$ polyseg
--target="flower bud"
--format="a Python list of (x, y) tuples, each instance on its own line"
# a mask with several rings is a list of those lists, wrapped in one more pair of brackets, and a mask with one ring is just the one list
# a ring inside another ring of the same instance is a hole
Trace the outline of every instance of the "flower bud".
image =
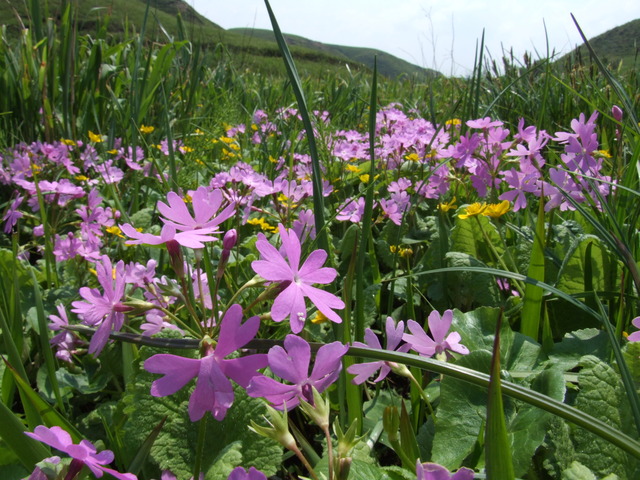
[(228, 231), (224, 234), (223, 241), (223, 249), (226, 250), (231, 250), (236, 244), (238, 237), (238, 235), (236, 229), (232, 229)]
[(611, 110), (612, 115), (616, 121), (621, 122), (623, 117), (623, 112), (621, 108), (614, 104)]

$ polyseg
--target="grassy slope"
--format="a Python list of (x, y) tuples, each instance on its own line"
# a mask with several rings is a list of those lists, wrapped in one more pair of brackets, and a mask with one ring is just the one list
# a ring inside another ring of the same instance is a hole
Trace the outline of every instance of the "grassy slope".
[[(186, 35), (189, 39), (207, 44), (222, 43), (238, 60), (238, 67), (270, 73), (280, 73), (283, 69), (279, 51), (270, 31), (225, 30), (197, 13), (187, 2), (180, 0), (151, 0), (147, 28), (149, 38), (165, 42), (168, 37), (179, 38), (176, 16), (179, 12), (185, 24)], [(370, 49), (329, 45), (294, 36), (288, 36), (292, 52), (302, 74), (323, 75), (337, 70), (344, 71), (346, 63), (353, 72), (373, 67), (373, 55), (377, 55), (380, 74), (392, 77), (402, 74), (415, 74), (434, 73), (411, 64), (386, 53)], [(78, 5), (78, 27), (81, 32), (94, 34), (99, 20), (110, 16), (109, 31), (115, 35), (140, 31), (147, 5), (147, 0), (79, 0)], [(0, 22), (6, 25), (11, 35), (17, 35), (20, 30), (20, 21), (29, 28), (30, 24), (24, 0), (17, 0), (12, 2), (0, 1)], [(39, 1), (44, 15), (56, 19), (62, 15), (64, 0)]]
[[(596, 53), (604, 62), (616, 67), (622, 62), (623, 68), (628, 69), (640, 66), (640, 19), (636, 19), (610, 30), (590, 39), (589, 42), (594, 49)], [(589, 58), (589, 54), (587, 48), (583, 45), (581, 45), (563, 58), (581, 59), (585, 60)], [(588, 36), (588, 31), (584, 33)]]
[[(369, 48), (355, 47), (327, 44), (311, 40), (297, 35), (285, 34), (286, 39), (289, 45), (310, 49), (324, 53), (347, 61), (361, 63), (372, 69), (373, 67), (374, 56), (377, 57), (378, 71), (383, 75), (390, 77), (395, 77), (400, 74), (437, 75), (437, 72), (414, 65), (401, 59), (382, 51)], [(246, 38), (260, 39), (266, 41), (272, 41), (274, 38), (272, 31), (260, 29), (240, 28), (235, 28), (227, 31), (242, 35)]]

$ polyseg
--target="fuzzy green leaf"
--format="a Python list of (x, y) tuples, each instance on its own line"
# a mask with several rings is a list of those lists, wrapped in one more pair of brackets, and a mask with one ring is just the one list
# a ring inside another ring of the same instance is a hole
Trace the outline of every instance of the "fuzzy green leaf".
[[(166, 422), (149, 452), (149, 459), (158, 471), (168, 469), (180, 478), (191, 478), (193, 471), (198, 432), (198, 425), (190, 421), (188, 413), (188, 402), (192, 387), (187, 386), (172, 396), (157, 398), (150, 395), (150, 385), (157, 376), (141, 370), (135, 373), (134, 383), (129, 385), (122, 401), (122, 408), (127, 417), (122, 433), (122, 439), (125, 451), (135, 454), (141, 447), (153, 428), (166, 418)], [(202, 467), (204, 472), (209, 472), (225, 448), (235, 442), (239, 442), (240, 462), (236, 466), (249, 463), (269, 475), (274, 474), (282, 458), (282, 448), (271, 440), (256, 435), (248, 430), (249, 420), (259, 418), (264, 412), (264, 404), (261, 400), (248, 397), (242, 388), (236, 386), (234, 403), (227, 413), (226, 417), (221, 423), (209, 418), (207, 425), (204, 454)], [(226, 458), (227, 463), (238, 456), (229, 454)], [(142, 349), (142, 357), (148, 356), (148, 351)]]
[[(629, 406), (626, 395), (618, 374), (612, 367), (593, 356), (585, 356), (580, 363), (583, 367), (579, 374), (580, 391), (577, 396), (575, 407), (604, 421), (626, 433), (631, 433), (633, 425), (628, 420), (631, 416)], [(614, 473), (621, 478), (638, 478), (632, 475), (639, 465), (638, 460), (632, 458), (619, 449), (581, 429), (576, 429), (573, 433), (572, 438), (576, 452), (576, 459), (600, 477)]]

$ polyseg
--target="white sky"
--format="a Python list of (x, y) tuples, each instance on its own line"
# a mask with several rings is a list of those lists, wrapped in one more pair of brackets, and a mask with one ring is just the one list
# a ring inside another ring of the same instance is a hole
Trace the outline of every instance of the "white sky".
[[(546, 57), (545, 24), (551, 52), (566, 53), (582, 41), (569, 13), (574, 14), (588, 39), (612, 28), (640, 17), (640, 0), (269, 0), (282, 31), (326, 43), (379, 49), (420, 66), (436, 69), (446, 74), (465, 75), (472, 69), (476, 47), (485, 28), (485, 46), (495, 60), (501, 60), (503, 49), (513, 48), (516, 58), (521, 59), (525, 51)], [(264, 0), (185, 0), (200, 13), (225, 29), (240, 27), (271, 28)]]

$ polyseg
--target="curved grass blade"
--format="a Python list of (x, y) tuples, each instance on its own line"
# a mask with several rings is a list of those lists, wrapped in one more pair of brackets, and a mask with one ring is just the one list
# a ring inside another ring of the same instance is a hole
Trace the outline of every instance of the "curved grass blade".
[(576, 298), (552, 286), (523, 275), (495, 269), (480, 267), (450, 267), (442, 269), (436, 269), (418, 273), (415, 275), (436, 274), (446, 272), (461, 271), (483, 273), (510, 278), (522, 281), (536, 285), (549, 292), (554, 294), (576, 307), (580, 309), (600, 322), (608, 336), (627, 396), (638, 432), (640, 432), (640, 402), (631, 373), (622, 352), (613, 327), (607, 317), (595, 311), (587, 305)]
[[(640, 459), (640, 442), (628, 436), (604, 422), (590, 415), (538, 392), (508, 381), (502, 381), (502, 390), (506, 395), (542, 409), (577, 425), (613, 444), (635, 457)], [(453, 378), (459, 379), (481, 387), (488, 388), (490, 381), (489, 375), (464, 367), (408, 353), (401, 353), (365, 347), (350, 347), (347, 354), (364, 358), (400, 363), (444, 375), (449, 375)]]

